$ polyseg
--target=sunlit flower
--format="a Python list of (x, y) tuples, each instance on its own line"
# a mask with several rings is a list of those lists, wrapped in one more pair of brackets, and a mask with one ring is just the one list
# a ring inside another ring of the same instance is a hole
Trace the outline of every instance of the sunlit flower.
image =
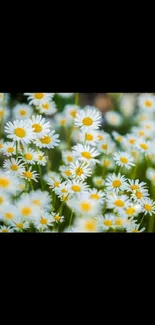
[(35, 152), (35, 161), (38, 165), (45, 166), (47, 163), (48, 158), (49, 157), (45, 156), (44, 152), (43, 152), (39, 150), (40, 151)]
[(129, 199), (127, 195), (123, 195), (117, 196), (119, 195), (112, 195), (114, 196), (107, 195), (107, 200), (106, 198), (107, 203), (107, 207), (110, 209), (114, 209), (114, 210), (119, 212), (121, 210), (127, 208), (130, 204), (130, 203)]
[(13, 231), (13, 229), (11, 227), (7, 226), (0, 226), (0, 233), (12, 233)]
[(95, 163), (99, 161), (95, 158), (98, 156), (99, 156), (99, 152), (93, 147), (91, 147), (87, 145), (77, 144), (77, 145), (73, 147), (73, 155), (79, 159), (80, 160), (85, 162), (94, 164)]
[(65, 164), (69, 164), (74, 162), (75, 160), (75, 158), (72, 151), (62, 151), (62, 159)]
[(39, 107), (39, 112), (42, 114), (44, 114), (48, 116), (51, 115), (55, 114), (57, 110), (56, 107), (56, 105), (54, 101), (50, 101), (50, 102), (48, 101), (44, 101), (46, 102), (41, 103)]
[(112, 190), (117, 193), (120, 191), (124, 190), (125, 186), (127, 180), (124, 175), (121, 175), (120, 172), (117, 176), (114, 172), (113, 174), (109, 175), (106, 180), (105, 185), (106, 186), (108, 190), (112, 191)]
[(30, 123), (29, 120), (16, 120), (12, 123), (13, 122), (8, 122), (5, 127), (5, 132), (7, 133), (7, 137), (13, 140), (14, 141), (20, 142), (23, 144), (29, 144), (34, 138), (34, 133)]
[(141, 203), (142, 213), (143, 211), (145, 215), (148, 214), (151, 216), (153, 214), (155, 214), (155, 202), (149, 198), (145, 198), (141, 200), (140, 205)]
[(37, 147), (38, 146), (40, 148), (46, 148), (51, 149), (59, 145), (60, 140), (59, 139), (58, 140), (59, 136), (57, 133), (56, 135), (54, 130), (52, 131), (46, 135), (40, 138), (35, 139), (35, 141), (34, 141)]
[(82, 131), (84, 131), (86, 133), (90, 131), (95, 130), (99, 128), (101, 124), (101, 119), (102, 117), (100, 112), (94, 109), (89, 109), (89, 108), (85, 110), (82, 110), (78, 113), (77, 114), (74, 122), (75, 124), (75, 126), (80, 127)]
[(104, 202), (105, 194), (102, 190), (98, 190), (95, 188), (91, 189), (89, 189), (88, 192), (88, 197), (92, 200), (94, 200), (98, 202), (99, 203), (103, 204)]
[(87, 163), (83, 162), (77, 160), (75, 163), (71, 163), (69, 167), (69, 169), (71, 172), (72, 177), (75, 178), (79, 179), (84, 180), (88, 177), (90, 177), (92, 173), (92, 170)]
[(30, 120), (30, 123), (32, 127), (36, 137), (38, 138), (42, 138), (47, 135), (50, 131), (50, 123), (48, 122), (46, 122), (45, 118), (44, 118), (40, 115), (34, 116), (34, 114)]
[(23, 151), (21, 152), (22, 156), (20, 157), (22, 161), (23, 161), (27, 164), (34, 165), (36, 161), (35, 162), (36, 158), (36, 153), (33, 149), (25, 147)]
[(53, 213), (51, 214), (52, 216), (52, 221), (55, 223), (62, 223), (64, 220), (64, 216), (62, 216), (58, 213)]
[(17, 104), (13, 109), (13, 115), (15, 119), (22, 119), (22, 120), (30, 118), (32, 114), (32, 107), (28, 105), (24, 104)]
[(79, 233), (83, 232), (85, 233), (90, 232), (94, 233), (92, 232), (97, 232), (99, 231), (97, 225), (98, 227), (96, 219), (91, 217), (92, 218), (86, 218), (78, 219), (75, 224), (74, 227), (74, 232), (79, 232)]
[(60, 167), (59, 169), (61, 173), (64, 178), (68, 178), (67, 179), (72, 177), (72, 173), (69, 166), (63, 166), (65, 165), (61, 166)]
[(46, 101), (47, 101), (47, 102), (53, 98), (54, 94), (55, 93), (25, 93), (24, 95), (28, 96), (28, 100), (30, 105), (39, 106)]
[(86, 183), (81, 180), (77, 179), (72, 179), (74, 180), (69, 180), (65, 183), (68, 185), (68, 191), (71, 193), (83, 193), (87, 192), (89, 187)]
[(155, 96), (152, 94), (140, 94), (140, 97), (139, 95), (138, 101), (139, 107), (146, 111), (155, 111)]
[(40, 176), (36, 173), (37, 172), (32, 170), (32, 166), (31, 166), (23, 172), (20, 176), (30, 182), (30, 181), (34, 180), (32, 181), (38, 182), (37, 178)]
[(4, 161), (3, 167), (6, 172), (11, 175), (18, 175), (16, 176), (23, 174), (25, 170), (25, 167), (23, 163), (21, 163), (21, 161), (17, 159), (11, 158), (9, 161), (9, 159)]
[(135, 166), (133, 157), (128, 153), (124, 152), (117, 152), (119, 153), (115, 153), (113, 157), (114, 159), (114, 160), (118, 166), (127, 168), (128, 169), (129, 169), (133, 166)]
[(16, 150), (15, 143), (13, 142), (6, 142), (3, 144), (2, 151), (2, 152), (5, 156), (10, 157), (11, 157), (11, 156), (16, 154)]
[(27, 221), (21, 216), (17, 215), (10, 223), (10, 225), (15, 232), (23, 232), (23, 231), (28, 229), (30, 227), (30, 223)]

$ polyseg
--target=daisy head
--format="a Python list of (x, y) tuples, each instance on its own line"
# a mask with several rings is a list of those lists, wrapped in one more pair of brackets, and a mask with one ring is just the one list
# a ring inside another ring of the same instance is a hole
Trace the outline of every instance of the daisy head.
[(75, 157), (76, 159), (76, 157), (80, 160), (86, 162), (90, 164), (90, 163), (94, 164), (99, 161), (95, 158), (98, 156), (99, 156), (99, 152), (93, 147), (91, 147), (87, 145), (77, 144), (77, 145), (73, 147), (73, 154)]
[(48, 157), (46, 156), (45, 156), (44, 152), (43, 152), (39, 150), (36, 152), (35, 153), (35, 161), (38, 165), (45, 166), (46, 166)]
[(108, 195), (107, 193), (107, 207), (110, 209), (114, 209), (116, 212), (126, 208), (129, 206), (130, 202), (127, 195), (118, 195), (120, 196), (113, 194), (115, 195)]
[(97, 217), (97, 221), (99, 228), (100, 229), (102, 229), (100, 230), (106, 232), (108, 231), (112, 228), (113, 228), (114, 223), (116, 218), (115, 214), (111, 213), (108, 213), (103, 216), (102, 215)]
[(3, 167), (6, 172), (11, 175), (22, 175), (24, 173), (25, 169), (25, 167), (23, 163), (21, 163), (21, 161), (17, 159), (11, 158), (9, 161), (9, 159), (4, 161)]
[(20, 104), (16, 105), (13, 109), (13, 113), (14, 119), (22, 119), (22, 120), (30, 118), (32, 114), (32, 107), (28, 105), (24, 104)]
[(64, 216), (62, 216), (58, 213), (52, 213), (51, 216), (52, 214), (52, 219), (54, 223), (62, 223), (64, 220)]
[(149, 111), (155, 111), (155, 96), (152, 94), (147, 94), (143, 93), (145, 94), (141, 94), (138, 99), (138, 103), (139, 107), (145, 111), (151, 112)]
[(20, 176), (30, 182), (33, 180), (33, 181), (38, 182), (37, 178), (40, 176), (35, 172), (37, 171), (32, 171), (32, 166), (31, 166), (27, 169), (25, 169), (25, 170)]
[(73, 122), (75, 119), (77, 115), (80, 111), (80, 110), (79, 106), (75, 105), (66, 105), (65, 108), (64, 112), (66, 117), (70, 122), (70, 123), (74, 123)]
[(75, 160), (75, 158), (72, 151), (62, 151), (62, 159), (65, 164), (69, 164), (74, 162)]
[(71, 199), (68, 202), (69, 207), (79, 215), (84, 216), (92, 216), (94, 217), (100, 212), (101, 206), (97, 200), (91, 199), (90, 200), (90, 195), (87, 193), (82, 193), (82, 195), (80, 194), (75, 197), (75, 196)]
[(15, 143), (13, 142), (6, 142), (3, 144), (2, 151), (2, 152), (5, 156), (10, 157), (16, 154), (16, 150)]
[(83, 193), (87, 192), (89, 187), (86, 183), (81, 180), (77, 179), (72, 179), (74, 180), (69, 180), (66, 182), (68, 186), (68, 189), (69, 193), (75, 194), (79, 193)]
[(53, 225), (53, 219), (51, 214), (43, 209), (42, 209), (38, 218), (35, 219), (33, 223), (34, 223), (35, 227), (40, 231), (43, 231), (47, 229)]
[(36, 146), (40, 148), (46, 148), (51, 149), (59, 145), (60, 140), (59, 139), (58, 140), (59, 136), (57, 133), (56, 135), (54, 130), (52, 131), (46, 135), (40, 138), (36, 138), (35, 141)]
[(94, 200), (98, 202), (99, 203), (103, 204), (104, 202), (105, 194), (102, 190), (98, 190), (95, 188), (91, 189), (89, 189), (88, 192), (89, 193), (88, 196), (91, 200)]
[(54, 93), (25, 93), (24, 95), (28, 96), (28, 100), (30, 105), (39, 106), (46, 101), (47, 101), (51, 100), (54, 96)]
[(41, 115), (34, 116), (34, 114), (30, 120), (29, 120), (34, 132), (36, 137), (38, 138), (42, 138), (47, 135), (50, 131), (50, 123), (45, 121), (45, 117), (44, 119)]
[(82, 131), (84, 131), (86, 133), (90, 131), (95, 130), (99, 128), (101, 124), (102, 115), (101, 114), (97, 109), (92, 109), (88, 108), (84, 110), (82, 110), (78, 113), (77, 114), (74, 121), (75, 122), (75, 126), (80, 127)]
[(140, 203), (142, 210), (143, 213), (144, 211), (144, 215), (149, 214), (151, 216), (153, 214), (155, 214), (155, 202), (149, 198), (145, 198), (143, 199), (142, 199)]
[(105, 183), (103, 178), (99, 176), (95, 176), (94, 178), (93, 176), (93, 181), (94, 185), (98, 188), (102, 188), (104, 186), (104, 182)]
[(36, 153), (33, 149), (26, 147), (25, 147), (23, 151), (21, 153), (21, 160), (25, 162), (27, 164), (34, 165), (35, 163), (36, 157)]
[(137, 142), (136, 146), (139, 151), (147, 155), (152, 153), (153, 148), (152, 147), (150, 142), (148, 141), (143, 140), (145, 139), (139, 139)]
[(12, 141), (16, 141), (21, 143), (24, 144), (28, 144), (33, 140), (35, 135), (34, 134), (32, 127), (29, 121), (30, 120), (16, 120), (12, 123), (13, 122), (8, 122), (5, 127), (5, 132), (7, 133), (7, 137), (11, 139)]
[(84, 180), (88, 177), (90, 177), (92, 173), (92, 169), (90, 167), (87, 163), (83, 162), (77, 160), (75, 163), (71, 163), (69, 167), (69, 169), (71, 172), (73, 178), (75, 178), (79, 179)]
[(105, 114), (105, 118), (107, 123), (112, 126), (119, 127), (121, 124), (122, 126), (123, 120), (121, 116), (118, 112), (110, 111), (106, 113)]
[(9, 203), (5, 204), (1, 213), (2, 215), (2, 220), (5, 222), (10, 224), (11, 221), (14, 220), (14, 219), (17, 215), (17, 211), (16, 206), (12, 205), (14, 204), (7, 204)]
[(15, 232), (23, 232), (23, 231), (28, 229), (29, 227), (30, 229), (30, 222), (26, 221), (24, 218), (19, 215), (17, 215), (10, 223), (10, 224), (12, 228)]
[(113, 157), (116, 164), (121, 167), (125, 167), (125, 168), (129, 169), (133, 166), (135, 166), (133, 157), (128, 153), (124, 152), (117, 152), (119, 153), (115, 153)]
[(92, 232), (90, 233), (98, 232), (97, 222), (95, 218), (91, 217), (86, 217), (88, 218), (84, 217), (86, 218), (78, 218), (75, 223), (74, 226), (74, 232), (82, 233), (81, 232), (87, 233)]
[(14, 175), (9, 175), (2, 169), (0, 169), (0, 190), (2, 190), (3, 191), (11, 194), (15, 192), (17, 187), (18, 181), (17, 177), (13, 176)]
[(30, 198), (29, 196), (30, 204), (31, 204), (35, 207), (37, 207), (41, 209), (43, 209), (45, 206), (47, 211), (48, 210), (51, 208), (51, 199), (49, 193), (46, 191), (42, 191), (39, 189), (36, 190), (31, 192), (30, 193)]
[(72, 177), (72, 173), (69, 167), (70, 166), (60, 166), (59, 170), (60, 170), (61, 174), (64, 178), (68, 178), (67, 179)]
[(0, 233), (10, 233), (14, 232), (12, 228), (9, 226), (0, 226)]
[(46, 116), (50, 116), (56, 113), (57, 109), (56, 110), (56, 105), (54, 101), (46, 101), (42, 103), (41, 103), (39, 107), (39, 110), (41, 114), (45, 114)]
[(22, 195), (18, 201), (16, 203), (17, 210), (18, 216), (29, 222), (31, 222), (37, 218), (38, 218), (38, 215), (40, 215), (40, 208), (41, 207), (32, 205), (30, 199), (28, 195), (26, 195), (22, 194)]
[(118, 191), (123, 191), (125, 187), (125, 185), (127, 181), (128, 180), (124, 177), (126, 176), (121, 175), (120, 172), (117, 176), (114, 172), (113, 174), (109, 175), (106, 180), (105, 185), (107, 188), (107, 190), (114, 191), (116, 193), (120, 192)]

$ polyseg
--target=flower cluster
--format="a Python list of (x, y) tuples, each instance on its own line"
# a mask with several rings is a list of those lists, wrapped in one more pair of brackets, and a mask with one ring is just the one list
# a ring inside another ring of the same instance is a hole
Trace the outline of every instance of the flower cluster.
[[(102, 116), (101, 112), (94, 106), (80, 107), (73, 93), (24, 93), (26, 103), (10, 105), (10, 94), (0, 94), (0, 161), (1, 165), (0, 172), (0, 232), (133, 232), (154, 231), (155, 195), (155, 96), (151, 94), (142, 94), (138, 96), (130, 94), (119, 94), (119, 110), (108, 111)], [(72, 103), (59, 107), (57, 99), (61, 98), (66, 102), (71, 99)]]

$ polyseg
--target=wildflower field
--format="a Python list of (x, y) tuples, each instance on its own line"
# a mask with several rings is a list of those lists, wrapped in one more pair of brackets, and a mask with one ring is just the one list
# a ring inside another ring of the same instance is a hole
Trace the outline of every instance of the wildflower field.
[(0, 233), (23, 232), (123, 232), (129, 233), (146, 232), (155, 232), (155, 99), (155, 94), (131, 94), (119, 93), (106, 95), (111, 104), (107, 109), (102, 109), (100, 100), (96, 101), (96, 105), (83, 104), (80, 93), (26, 93), (22, 94), (0, 93)]

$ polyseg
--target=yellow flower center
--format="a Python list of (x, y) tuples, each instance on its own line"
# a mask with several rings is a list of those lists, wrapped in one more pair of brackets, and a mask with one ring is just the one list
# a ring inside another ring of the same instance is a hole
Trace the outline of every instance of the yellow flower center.
[(7, 229), (3, 229), (2, 232), (3, 233), (8, 233), (8, 230)]
[(13, 214), (9, 212), (6, 212), (5, 215), (6, 218), (9, 219), (9, 220), (13, 218)]
[(141, 199), (143, 196), (142, 192), (138, 191), (136, 191), (136, 197), (139, 199)]
[(103, 144), (102, 147), (103, 150), (107, 150), (107, 146), (108, 148), (107, 144)]
[(3, 148), (3, 144), (1, 142), (0, 145), (0, 149)]
[(28, 153), (27, 152), (24, 156), (26, 160), (32, 160), (32, 154)]
[(41, 203), (40, 200), (34, 199), (36, 200), (32, 200), (32, 203), (36, 205), (40, 206)]
[(17, 128), (14, 130), (14, 134), (19, 137), (22, 138), (24, 138), (26, 134), (25, 130), (22, 128)]
[(54, 182), (54, 186), (57, 187), (61, 186), (60, 185), (60, 182), (56, 182), (58, 181)]
[(30, 216), (32, 212), (31, 208), (26, 206), (21, 209), (21, 214), (26, 217)]
[(16, 226), (17, 228), (22, 229), (23, 229), (23, 224), (21, 223), (17, 223)]
[(120, 161), (125, 164), (128, 163), (128, 159), (126, 157), (122, 157), (121, 156)]
[(87, 126), (91, 126), (93, 124), (93, 120), (91, 118), (87, 117), (85, 118), (84, 118), (82, 122), (83, 124), (83, 125)]
[(45, 218), (41, 218), (40, 222), (42, 225), (46, 225), (47, 223), (47, 219)]
[(34, 93), (35, 100), (36, 99), (42, 99), (44, 97), (44, 93)]
[(115, 225), (119, 226), (123, 226), (123, 220), (120, 218), (116, 218), (115, 223)]
[(106, 159), (104, 161), (104, 165), (105, 167), (109, 167), (111, 163), (110, 160)]
[(42, 131), (42, 126), (39, 124), (33, 124), (32, 126), (34, 130), (34, 132), (38, 133)]
[(121, 186), (122, 182), (119, 180), (114, 180), (112, 185), (113, 185), (114, 188), (117, 188)]
[(1, 119), (4, 115), (4, 111), (2, 110), (0, 110), (0, 117)]
[(77, 111), (76, 110), (72, 110), (70, 113), (70, 114), (74, 119), (76, 117)]
[(129, 142), (130, 144), (134, 144), (135, 143), (135, 139), (130, 139)]
[(100, 199), (100, 196), (96, 193), (92, 194), (90, 196), (91, 199), (98, 200)]
[(102, 180), (97, 180), (96, 183), (98, 185), (102, 185)]
[(147, 211), (150, 211), (152, 208), (153, 207), (149, 204), (145, 204), (144, 207)]
[(81, 154), (84, 158), (89, 159), (91, 158), (91, 154), (88, 152), (82, 152)]
[(112, 221), (107, 219), (105, 220), (104, 221), (104, 225), (109, 227), (112, 226)]
[(145, 134), (145, 132), (143, 131), (139, 131), (139, 136), (144, 136)]
[(71, 156), (67, 156), (67, 158), (68, 162), (72, 162), (73, 161), (73, 157)]
[(77, 176), (80, 176), (84, 173), (82, 168), (78, 167), (80, 168), (76, 168), (75, 172)]
[(11, 170), (16, 171), (18, 170), (18, 166), (15, 164), (14, 164), (10, 166)]
[(65, 172), (66, 176), (70, 176), (71, 174), (70, 170), (66, 170)]
[(50, 106), (49, 103), (45, 103), (41, 105), (43, 106), (42, 107), (47, 110), (51, 107)]
[(126, 209), (126, 214), (129, 215), (133, 215), (136, 211), (136, 209), (132, 207), (130, 207)]
[(85, 136), (85, 138), (88, 142), (89, 141), (93, 140), (93, 135), (87, 133)]
[(139, 233), (140, 231), (136, 229), (132, 231), (134, 232), (132, 233)]
[(14, 152), (14, 148), (12, 147), (8, 147), (7, 150), (8, 153), (13, 153)]
[(81, 188), (81, 187), (77, 185), (74, 185), (70, 188), (75, 192), (80, 192)]
[(22, 174), (27, 178), (32, 179), (33, 174), (31, 173), (33, 172), (27, 171)]
[(124, 207), (124, 202), (120, 199), (119, 199), (114, 202), (115, 206), (120, 207)]
[(61, 217), (58, 215), (57, 215), (53, 218), (57, 221), (60, 221)]
[(62, 194), (63, 193), (67, 193), (67, 190), (63, 188), (64, 189), (61, 189)]
[(62, 201), (67, 201), (68, 197), (68, 195), (63, 195), (62, 197)]
[(50, 136), (46, 136), (42, 138), (40, 138), (41, 143), (45, 144), (49, 144), (51, 141), (52, 140)]
[(91, 221), (86, 221), (85, 224), (85, 229), (89, 231), (94, 231), (96, 228), (95, 222)]
[(26, 116), (27, 115), (27, 111), (25, 109), (21, 109), (20, 112), (21, 117), (22, 116)]
[(98, 134), (97, 139), (101, 141), (102, 140), (104, 139), (103, 136), (99, 135)]
[(142, 143), (141, 145), (140, 143), (140, 147), (145, 150), (148, 150), (148, 145), (144, 143)]
[(92, 207), (92, 205), (88, 202), (85, 201), (81, 203), (80, 206), (82, 211), (87, 212), (91, 211)]
[(41, 161), (42, 161), (44, 157), (41, 155), (37, 157), (39, 158), (38, 159)]
[(139, 189), (139, 186), (138, 185), (132, 185), (129, 187), (133, 190), (135, 190)]
[(1, 205), (4, 201), (4, 199), (1, 195), (0, 197), (0, 203)]
[(152, 106), (152, 101), (150, 100), (146, 100), (145, 102), (145, 106), (149, 108)]
[(66, 119), (61, 119), (59, 123), (60, 123), (61, 126), (64, 126), (66, 123)]
[(6, 178), (2, 178), (4, 177), (0, 178), (0, 187), (5, 188), (6, 188), (10, 185), (10, 181)]

